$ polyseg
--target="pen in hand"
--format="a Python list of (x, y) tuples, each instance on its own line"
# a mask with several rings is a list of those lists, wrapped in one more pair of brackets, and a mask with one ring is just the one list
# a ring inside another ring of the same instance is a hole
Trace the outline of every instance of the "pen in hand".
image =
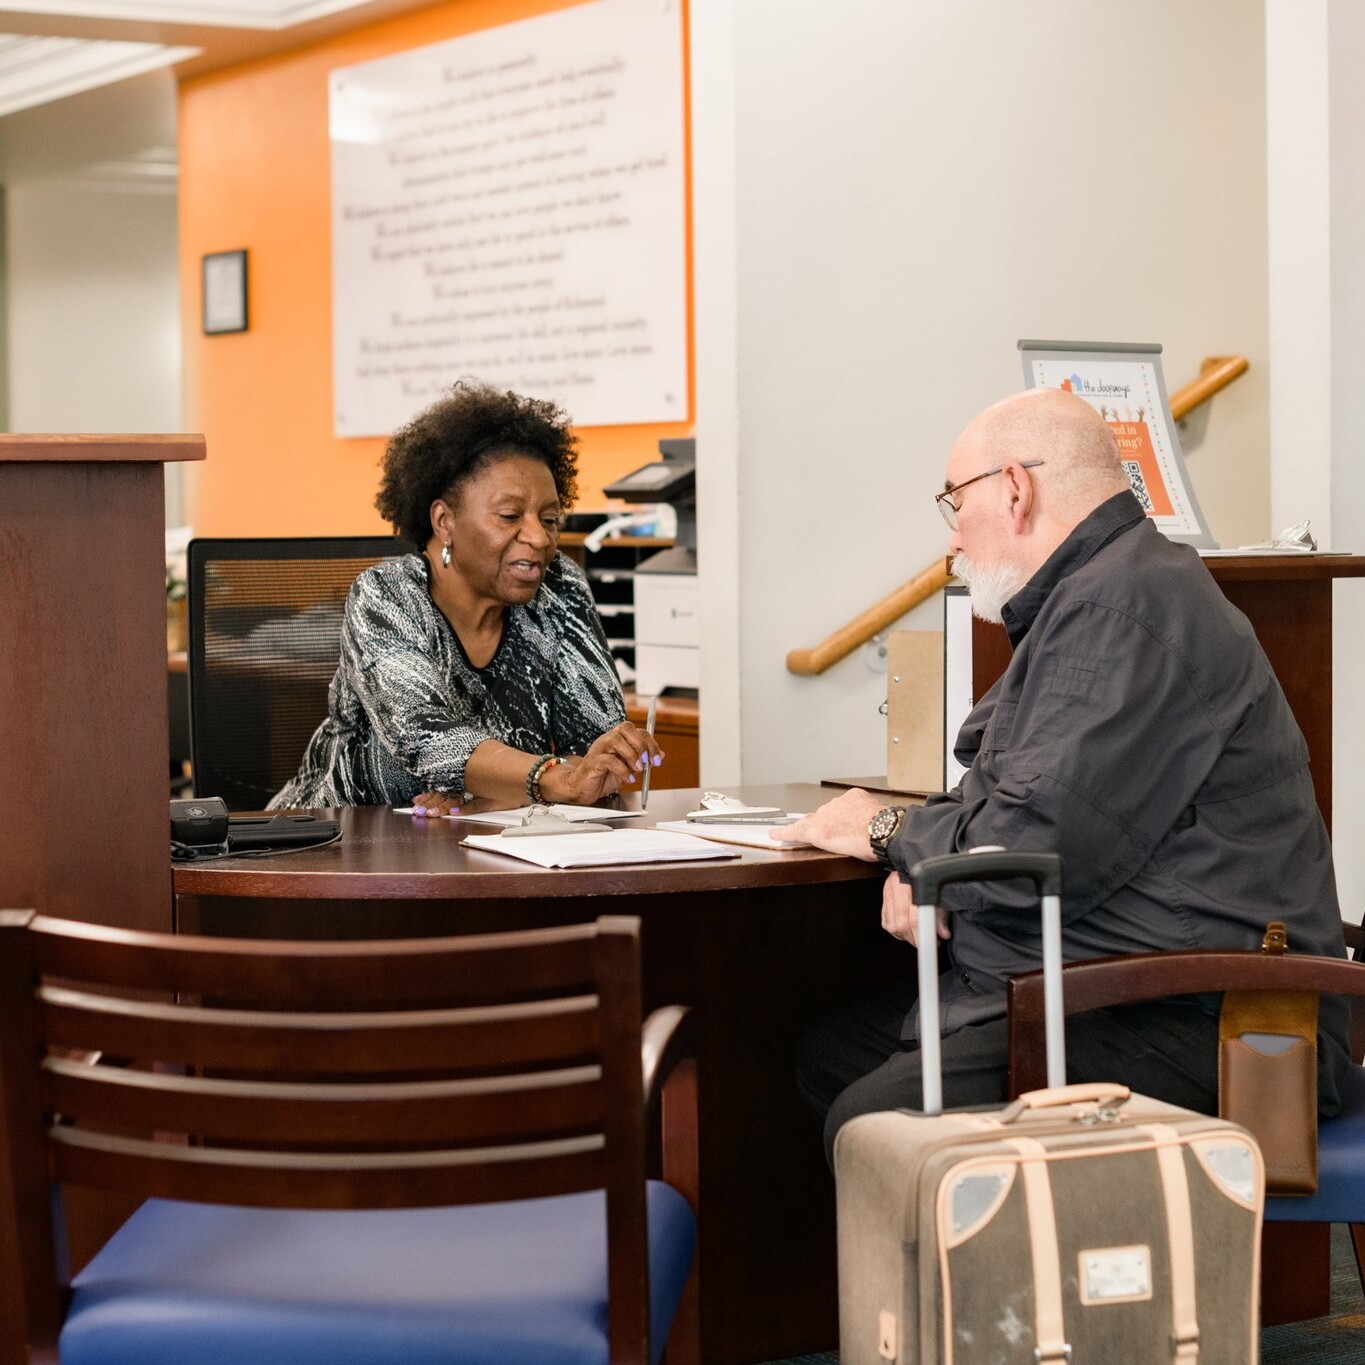
[[(647, 751), (645, 755), (645, 764), (642, 782), (641, 795), (641, 811), (647, 809), (650, 786), (650, 780), (653, 763), (651, 756)], [(647, 714), (645, 729), (647, 735), (652, 737), (654, 733), (658, 699), (657, 695), (650, 699)]]

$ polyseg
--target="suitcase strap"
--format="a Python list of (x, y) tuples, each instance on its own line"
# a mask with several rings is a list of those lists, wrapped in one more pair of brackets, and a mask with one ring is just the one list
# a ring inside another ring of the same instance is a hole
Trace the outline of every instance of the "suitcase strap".
[(1020, 1155), (1029, 1230), (1035, 1299), (1035, 1362), (1039, 1365), (1069, 1365), (1072, 1347), (1066, 1342), (1059, 1247), (1046, 1148), (1035, 1139), (1012, 1138), (1007, 1141)]
[[(1034, 1138), (1010, 1137), (1004, 1140), (1019, 1153), (1028, 1219), (1035, 1294), (1035, 1362), (1039, 1365), (1069, 1365), (1072, 1350), (1066, 1339), (1063, 1296), (1063, 1279), (1047, 1149)], [(1193, 1222), (1182, 1144), (1178, 1132), (1167, 1124), (1144, 1124), (1135, 1129), (1153, 1142), (1165, 1204), (1171, 1276), (1172, 1310), (1172, 1360), (1175, 1365), (1195, 1365), (1200, 1354), (1195, 1285)]]
[(1168, 1124), (1142, 1124), (1140, 1130), (1150, 1135), (1155, 1143), (1166, 1209), (1171, 1269), (1174, 1361), (1181, 1365), (1197, 1361), (1199, 1353), (1199, 1332), (1195, 1294), (1195, 1267), (1193, 1218), (1182, 1143), (1178, 1132)]

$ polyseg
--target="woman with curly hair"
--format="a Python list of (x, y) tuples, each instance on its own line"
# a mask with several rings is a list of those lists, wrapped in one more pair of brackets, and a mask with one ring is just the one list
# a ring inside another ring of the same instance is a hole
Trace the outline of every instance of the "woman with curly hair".
[(576, 449), (566, 416), (554, 404), (464, 380), (390, 439), (376, 505), (398, 534), (424, 549), (368, 568), (352, 585), (345, 608), (340, 662), (329, 692), (329, 714), (311, 739), (297, 776), (271, 800), (271, 808), (383, 804), (413, 806), (419, 814), (445, 814), (473, 795), (516, 806), (527, 801), (589, 804), (635, 781), (635, 773), (663, 757), (654, 739), (626, 721), (622, 693), (603, 628), (581, 569), (557, 550), (562, 515), (576, 497)]

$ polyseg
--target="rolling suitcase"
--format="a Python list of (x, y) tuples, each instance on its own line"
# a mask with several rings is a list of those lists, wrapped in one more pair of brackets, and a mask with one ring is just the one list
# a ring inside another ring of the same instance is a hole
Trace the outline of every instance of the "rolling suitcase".
[(1251, 1136), (1236, 1125), (1133, 1094), (1118, 1085), (1066, 1086), (1061, 1002), (1060, 857), (989, 850), (924, 860), (910, 871), (921, 943), (935, 943), (934, 915), (942, 887), (954, 881), (1030, 877), (1042, 893), (1049, 1085), (997, 1110), (941, 1113), (941, 1062), (935, 953), (920, 953), (921, 1038), (924, 1055), (924, 1113), (898, 1111), (861, 1115), (840, 1129), (836, 1141), (841, 1365), (932, 1365), (1124, 1365), (1128, 1362), (1245, 1365), (1258, 1359), (1259, 1254), (1264, 1188), (1262, 1157)]

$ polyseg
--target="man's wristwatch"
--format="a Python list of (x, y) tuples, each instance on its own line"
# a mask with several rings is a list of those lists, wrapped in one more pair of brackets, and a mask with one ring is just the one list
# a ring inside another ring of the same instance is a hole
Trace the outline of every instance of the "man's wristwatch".
[(892, 865), (889, 853), (889, 845), (902, 826), (906, 810), (905, 806), (889, 806), (881, 809), (874, 815), (868, 826), (868, 837), (873, 851), (880, 863), (889, 869)]

